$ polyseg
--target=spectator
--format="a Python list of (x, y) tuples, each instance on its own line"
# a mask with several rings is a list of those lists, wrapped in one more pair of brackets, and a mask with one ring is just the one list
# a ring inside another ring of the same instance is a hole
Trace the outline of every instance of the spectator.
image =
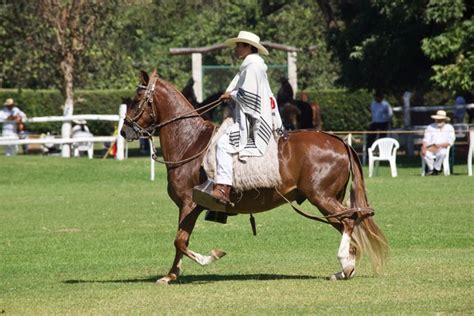
[[(4, 103), (4, 107), (0, 113), (0, 120), (3, 124), (2, 132), (2, 136), (7, 137), (14, 139), (18, 139), (19, 138), (18, 134), (22, 134), (24, 131), (24, 124), (23, 122), (26, 118), (26, 114), (19, 109), (19, 108), (15, 106), (15, 102), (12, 98), (8, 98)], [(5, 155), (8, 156), (15, 155), (17, 151), (17, 145), (9, 145), (5, 147)]]
[(431, 116), (436, 122), (428, 126), (425, 131), (421, 150), (421, 154), (425, 162), (428, 169), (425, 175), (438, 175), (441, 169), (442, 163), (447, 153), (447, 147), (452, 146), (455, 140), (455, 134), (453, 126), (446, 122), (450, 120), (445, 111), (439, 110), (436, 114)]
[(378, 91), (374, 94), (374, 99), (370, 105), (371, 115), (371, 123), (369, 129), (371, 131), (380, 131), (380, 133), (372, 133), (368, 135), (368, 142), (367, 147), (369, 148), (376, 139), (388, 136), (386, 131), (390, 128), (393, 113), (392, 109), (389, 103), (385, 100), (382, 92)]
[(466, 103), (465, 99), (461, 96), (457, 96), (455, 100), (454, 117), (454, 123), (458, 123), (459, 124), (464, 123), (464, 118), (466, 111)]
[(71, 135), (73, 138), (74, 134), (75, 134), (80, 131), (90, 133), (89, 129), (85, 120), (73, 120), (74, 125), (71, 131)]

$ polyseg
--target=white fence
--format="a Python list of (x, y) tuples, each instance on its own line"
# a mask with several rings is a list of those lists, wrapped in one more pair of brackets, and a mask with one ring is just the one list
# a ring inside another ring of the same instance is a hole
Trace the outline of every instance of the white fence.
[[(99, 136), (89, 137), (73, 138), (65, 137), (61, 138), (25, 139), (12, 139), (12, 137), (0, 137), (0, 146), (34, 144), (59, 144), (63, 146), (69, 146), (74, 143), (93, 142), (91, 143), (100, 142), (108, 142), (112, 143), (116, 142), (117, 149), (116, 160), (123, 160), (125, 157), (125, 142), (123, 137), (119, 133), (115, 136)], [(89, 121), (93, 120), (108, 121), (114, 121), (118, 122), (118, 131), (121, 131), (126, 113), (126, 104), (121, 104), (119, 108), (119, 115), (105, 115), (89, 114), (66, 116), (51, 116), (27, 118), (24, 123), (55, 122), (71, 122), (74, 120), (84, 120)], [(68, 155), (65, 157), (69, 157), (69, 153)]]

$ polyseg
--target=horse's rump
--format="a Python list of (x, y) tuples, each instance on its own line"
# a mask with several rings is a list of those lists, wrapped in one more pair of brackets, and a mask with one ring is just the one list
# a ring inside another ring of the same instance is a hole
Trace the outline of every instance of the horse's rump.
[[(259, 157), (248, 157), (246, 161), (239, 160), (237, 154), (233, 155), (233, 186), (235, 191), (242, 192), (258, 188), (277, 188), (281, 183), (281, 178), (279, 169), (278, 152), (278, 144), (272, 136), (264, 155)], [(203, 161), (203, 167), (209, 179), (214, 179), (216, 172), (216, 144), (219, 138), (222, 136), (229, 126), (233, 124), (233, 120), (228, 117), (222, 124), (212, 140), (208, 151)]]

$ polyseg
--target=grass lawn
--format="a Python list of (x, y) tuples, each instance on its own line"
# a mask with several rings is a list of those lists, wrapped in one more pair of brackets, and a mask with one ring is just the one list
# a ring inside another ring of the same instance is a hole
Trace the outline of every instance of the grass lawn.
[[(336, 255), (340, 238), (337, 232), (329, 226), (303, 218), (286, 206), (256, 216), (258, 236), (253, 237), (247, 216), (230, 217), (227, 225), (206, 222), (201, 215), (191, 241), (190, 248), (203, 254), (214, 248), (224, 249), (229, 254), (210, 266), (202, 267), (184, 258), (184, 271), (179, 281), (167, 286), (156, 286), (154, 282), (169, 271), (174, 255), (173, 241), (177, 225), (177, 209), (166, 194), (166, 174), (163, 165), (157, 165), (155, 182), (149, 182), (149, 161), (145, 158), (134, 158), (123, 161), (78, 158), (74, 159), (32, 156), (0, 157), (0, 313), (15, 314), (323, 314), (474, 314), (474, 283), (472, 272), (474, 264), (474, 239), (472, 227), (474, 216), (474, 177), (467, 177), (466, 165), (456, 165), (453, 176), (419, 177), (419, 163), (401, 162), (398, 167), (398, 178), (390, 178), (388, 166), (382, 165), (378, 176), (366, 180), (369, 201), (376, 212), (376, 220), (388, 238), (392, 253), (384, 273), (378, 277), (372, 272), (367, 258), (361, 262), (355, 278), (349, 281), (330, 282), (324, 278), (340, 269)], [(311, 210), (310, 204), (304, 203), (304, 209)]]

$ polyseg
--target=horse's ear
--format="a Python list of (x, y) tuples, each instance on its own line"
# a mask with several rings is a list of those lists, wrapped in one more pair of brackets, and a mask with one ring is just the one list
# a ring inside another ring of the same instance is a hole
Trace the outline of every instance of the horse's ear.
[(149, 81), (149, 77), (146, 71), (142, 70), (140, 70), (140, 79), (142, 84), (147, 85)]
[(154, 78), (159, 76), (158, 75), (156, 68), (154, 70), (153, 68), (152, 74), (151, 72), (150, 78)]

